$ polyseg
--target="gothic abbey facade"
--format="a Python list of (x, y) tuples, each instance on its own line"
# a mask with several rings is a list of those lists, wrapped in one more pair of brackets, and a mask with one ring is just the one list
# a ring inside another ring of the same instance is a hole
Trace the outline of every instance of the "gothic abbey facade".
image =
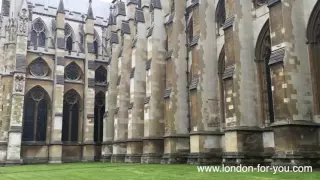
[(320, 165), (320, 79), (320, 1), (316, 0), (131, 0), (115, 0), (110, 4), (105, 3), (105, 17), (101, 17), (93, 6), (98, 0), (86, 2), (86, 12), (71, 11), (65, 4), (73, 0), (58, 0), (53, 7), (35, 3), (31, 0), (2, 0), (0, 39), (0, 163), (53, 163), (83, 161), (154, 163), (229, 164), (259, 164), (288, 165), (305, 164)]

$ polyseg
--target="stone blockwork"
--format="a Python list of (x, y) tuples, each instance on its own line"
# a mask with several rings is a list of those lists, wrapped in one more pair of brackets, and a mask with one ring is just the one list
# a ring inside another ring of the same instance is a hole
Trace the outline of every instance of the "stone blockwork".
[(303, 1), (299, 0), (134, 0), (127, 1), (113, 0), (112, 4), (105, 3), (105, 10), (109, 6), (108, 18), (101, 17), (101, 12), (96, 9), (98, 2), (89, 0), (87, 12), (74, 12), (61, 0), (56, 1), (56, 8), (24, 0), (14, 0), (2, 5), (0, 37), (0, 78), (0, 164), (21, 163), (55, 163), (81, 161), (92, 161), (142, 163), (238, 164), (309, 165), (320, 166), (320, 128), (319, 67), (319, 44), (320, 2), (316, 0)]

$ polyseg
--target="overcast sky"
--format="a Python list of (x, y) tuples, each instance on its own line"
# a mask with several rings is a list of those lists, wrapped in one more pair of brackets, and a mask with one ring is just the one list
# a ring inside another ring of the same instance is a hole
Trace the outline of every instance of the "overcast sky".
[(112, 0), (102, 0), (100, 1), (110, 2), (111, 4)]

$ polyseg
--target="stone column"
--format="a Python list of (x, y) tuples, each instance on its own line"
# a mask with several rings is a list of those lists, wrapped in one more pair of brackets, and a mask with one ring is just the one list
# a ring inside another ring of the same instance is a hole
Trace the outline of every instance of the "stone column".
[(136, 29), (135, 38), (132, 45), (131, 73), (130, 86), (130, 101), (132, 105), (131, 110), (130, 108), (131, 117), (128, 122), (128, 132), (127, 149), (126, 162), (141, 162), (141, 156), (143, 152), (143, 146), (142, 139), (144, 134), (144, 130), (143, 126), (144, 122), (144, 111), (145, 91), (146, 83), (145, 85), (146, 77), (146, 64), (147, 54), (146, 49), (147, 45), (146, 38), (146, 29), (144, 15), (142, 9), (136, 9), (135, 18)]
[(94, 161), (95, 152), (94, 133), (94, 109), (95, 103), (94, 105), (95, 95), (95, 70), (90, 67), (94, 64), (95, 54), (94, 46), (93, 42), (94, 38), (94, 20), (93, 13), (91, 5), (91, 0), (90, 2), (88, 12), (88, 14), (85, 25), (85, 76), (85, 80), (84, 87), (85, 85), (84, 97), (85, 107), (84, 111), (83, 134), (82, 143), (83, 141), (82, 161)]
[[(188, 163), (201, 164), (220, 164), (222, 151), (221, 142), (222, 134), (220, 130), (220, 124), (219, 93), (218, 68), (217, 49), (216, 28), (216, 24), (210, 22), (215, 22), (215, 1), (209, 0), (203, 0), (198, 5), (195, 1), (188, 7), (189, 11), (189, 16), (187, 20), (189, 28), (193, 27), (192, 39), (189, 40), (189, 44), (191, 53), (190, 59), (191, 63), (189, 87), (190, 93), (191, 119), (190, 130), (190, 153)], [(191, 33), (188, 28), (188, 37)]]
[[(8, 33), (6, 28), (1, 28), (1, 35), (0, 44), (2, 48), (1, 53), (0, 72), (1, 76), (0, 85), (1, 88), (0, 93), (0, 119), (1, 123), (0, 132), (0, 154), (1, 152), (0, 160), (0, 164), (4, 164), (6, 160), (8, 144), (8, 135), (10, 119), (11, 101), (13, 81), (12, 75), (10, 75), (13, 71), (12, 67), (13, 65), (13, 61), (8, 59), (11, 57), (7, 55), (12, 52), (12, 51), (7, 39)], [(7, 25), (9, 18), (8, 16), (3, 16), (2, 22), (1, 24), (2, 26)]]
[[(53, 73), (54, 73), (54, 80), (53, 101), (52, 118), (53, 116), (51, 127), (52, 127), (51, 134), (51, 141), (49, 149), (49, 159), (50, 163), (58, 163), (62, 162), (62, 131), (63, 109), (64, 85), (64, 77), (65, 59), (64, 61), (65, 53), (65, 42), (64, 38), (65, 36), (64, 32), (65, 20), (65, 15), (64, 8), (60, 8), (57, 12), (56, 19), (56, 28), (55, 32), (56, 36), (55, 45), (56, 43), (55, 50), (55, 65)], [(58, 7), (63, 7), (62, 5)]]
[(255, 71), (256, 73), (254, 58), (253, 30), (251, 9), (253, 1), (249, 0), (238, 1), (226, 0), (226, 6), (227, 18), (224, 25), (225, 37), (225, 49), (226, 55), (225, 68), (223, 76), (225, 88), (225, 103), (226, 122), (225, 135), (225, 152), (223, 158), (223, 162), (226, 164), (259, 164), (263, 163), (263, 159), (261, 156), (263, 149), (262, 130), (257, 127), (262, 124), (258, 118), (257, 111), (257, 97), (256, 78)]
[[(313, 102), (311, 77), (309, 64), (307, 63), (308, 53), (304, 35), (306, 31), (305, 25), (306, 23), (302, 17), (304, 16), (303, 7), (304, 1), (294, 0), (284, 0), (280, 1), (270, 1), (268, 5), (270, 16), (271, 42), (272, 48), (271, 56), (269, 63), (271, 70), (274, 106), (275, 122), (271, 125), (274, 131), (275, 149), (275, 153), (273, 160), (273, 165), (301, 165), (306, 164), (319, 165), (319, 156), (313, 156), (318, 153), (319, 149), (319, 140), (314, 137), (319, 137), (318, 128), (319, 125), (312, 121), (313, 119)], [(314, 120), (319, 123), (318, 119)]]
[[(115, 48), (118, 50), (113, 51), (112, 57), (111, 68), (111, 81), (116, 80), (111, 88), (115, 89), (109, 89), (109, 95), (110, 97), (114, 95), (115, 105), (114, 109), (116, 114), (114, 118), (114, 131), (113, 154), (110, 161), (114, 162), (124, 162), (125, 158), (126, 150), (126, 135), (125, 131), (127, 131), (127, 119), (124, 117), (128, 114), (124, 112), (126, 108), (120, 106), (125, 105), (126, 103), (124, 90), (123, 89), (121, 94), (120, 90), (122, 87), (119, 86), (122, 81), (122, 86), (125, 86), (122, 78), (122, 71), (118, 68), (122, 67), (123, 53), (125, 50), (123, 46), (125, 41), (124, 40), (126, 35), (121, 36), (122, 30), (122, 23), (125, 18), (126, 14), (126, 7), (124, 2), (118, 1), (115, 5), (115, 18), (116, 22), (115, 29), (116, 32), (113, 34), (114, 38), (118, 37), (118, 44)], [(122, 100), (119, 96), (122, 94)], [(122, 112), (119, 111), (120, 107)]]
[(10, 120), (8, 138), (8, 146), (6, 155), (7, 155), (6, 163), (21, 163), (21, 156), (20, 158), (21, 150), (22, 127), (24, 104), (25, 85), (26, 77), (26, 63), (27, 51), (28, 29), (28, 9), (27, 2), (23, 1), (19, 14), (16, 18), (11, 19), (12, 24), (12, 28), (9, 34), (12, 36), (8, 39), (12, 44), (10, 47), (10, 51), (13, 53), (8, 53), (10, 61), (14, 60), (13, 65), (14, 65), (13, 78), (13, 83), (11, 101)]
[(141, 158), (142, 163), (160, 163), (163, 153), (164, 147), (163, 143), (164, 127), (164, 101), (163, 96), (165, 88), (165, 61), (166, 51), (164, 46), (165, 40), (164, 14), (162, 10), (161, 1), (159, 0), (154, 0), (156, 1), (151, 1), (150, 6), (151, 10), (150, 14), (154, 19), (151, 18), (151, 26), (148, 30), (148, 63), (150, 67), (147, 67), (148, 71), (146, 72), (146, 76), (148, 80), (146, 87), (147, 97), (145, 108), (144, 125), (143, 151), (142, 160)]
[(167, 109), (166, 108), (164, 143), (164, 153), (162, 161), (164, 163), (186, 163), (190, 149), (189, 142), (189, 137), (188, 126), (189, 122), (188, 115), (188, 101), (187, 78), (187, 62), (186, 58), (187, 56), (186, 37), (185, 30), (186, 24), (185, 15), (186, 1), (175, 1), (173, 9), (175, 10), (168, 17), (167, 25), (168, 47), (168, 58), (172, 59), (166, 63), (171, 63), (171, 68), (166, 70), (171, 72), (167, 72), (166, 81), (170, 81), (170, 87), (167, 87), (168, 91), (171, 91), (170, 95), (166, 101), (170, 105), (166, 105)]

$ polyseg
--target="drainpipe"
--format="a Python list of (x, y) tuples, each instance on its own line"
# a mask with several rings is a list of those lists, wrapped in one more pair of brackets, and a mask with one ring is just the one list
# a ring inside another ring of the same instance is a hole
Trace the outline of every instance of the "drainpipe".
[(188, 128), (189, 134), (191, 131), (191, 111), (190, 96), (189, 83), (190, 85), (189, 68), (189, 52), (190, 48), (188, 40), (188, 34), (187, 25), (189, 14), (187, 11), (185, 14), (185, 22), (186, 26), (185, 31), (186, 45), (185, 43), (186, 49), (186, 63), (187, 68), (186, 72), (187, 80), (187, 87), (186, 85), (187, 91), (187, 98), (188, 112), (187, 116), (188, 120)]

